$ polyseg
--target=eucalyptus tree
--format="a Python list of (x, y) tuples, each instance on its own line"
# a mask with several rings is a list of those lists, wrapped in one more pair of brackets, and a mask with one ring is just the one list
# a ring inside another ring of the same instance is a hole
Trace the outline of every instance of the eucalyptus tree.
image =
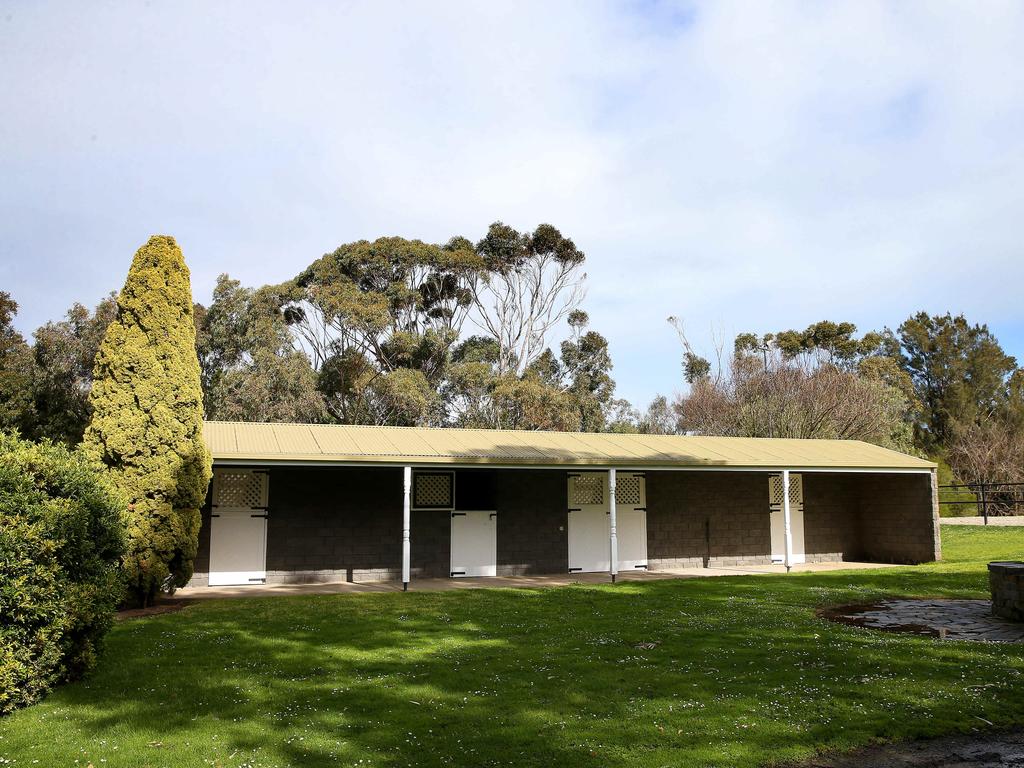
[(80, 442), (91, 415), (89, 400), (95, 358), (107, 328), (117, 315), (116, 293), (112, 293), (100, 301), (92, 313), (77, 301), (60, 321), (46, 323), (34, 332), (33, 354), (35, 363), (32, 389), (36, 418), (35, 434), (72, 445)]
[(586, 256), (573, 242), (550, 224), (541, 224), (531, 233), (522, 233), (500, 222), (495, 222), (475, 248), (483, 263), (483, 270), (473, 284), (474, 318), (481, 330), (498, 342), (497, 370), (499, 374), (523, 375), (547, 348), (549, 334), (578, 307), (584, 295), (585, 274), (581, 271)]
[(445, 374), (452, 346), (456, 343), (473, 301), (473, 285), (483, 264), (469, 242), (458, 237), (443, 246), (395, 237), (349, 243), (322, 257), (296, 277), (282, 292), (284, 314), (320, 376), (320, 390), (331, 417), (346, 423), (433, 423), (443, 417), (438, 391)]
[(15, 328), (13, 322), (18, 310), (18, 304), (8, 293), (0, 291), (0, 429), (17, 429), (27, 433), (34, 429), (35, 415), (32, 398), (33, 362), (31, 348), (23, 337)]
[(274, 285), (254, 290), (246, 288), (226, 275), (220, 275), (209, 308), (196, 305), (197, 349), (203, 380), (205, 415), (212, 419), (255, 421), (316, 422), (326, 420), (326, 412), (318, 387), (318, 378), (307, 356), (296, 344), (284, 317), (280, 292)]

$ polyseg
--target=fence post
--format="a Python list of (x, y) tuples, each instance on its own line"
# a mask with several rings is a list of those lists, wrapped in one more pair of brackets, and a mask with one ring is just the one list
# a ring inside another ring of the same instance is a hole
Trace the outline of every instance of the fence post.
[(988, 525), (987, 497), (986, 492), (986, 485), (985, 481), (981, 481), (980, 485), (981, 493), (981, 498), (983, 518), (984, 525)]

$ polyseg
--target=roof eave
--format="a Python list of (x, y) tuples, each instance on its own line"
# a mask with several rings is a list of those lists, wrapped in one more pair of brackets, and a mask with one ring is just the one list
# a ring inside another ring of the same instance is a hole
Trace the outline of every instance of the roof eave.
[(419, 467), (442, 466), (450, 468), (537, 469), (571, 469), (576, 468), (599, 469), (691, 471), (776, 472), (787, 469), (796, 472), (872, 473), (925, 473), (933, 471), (937, 465), (926, 461), (905, 466), (863, 465), (798, 464), (781, 465), (771, 463), (719, 464), (711, 462), (686, 463), (677, 461), (645, 462), (618, 461), (611, 463), (606, 460), (579, 458), (558, 461), (527, 459), (496, 459), (492, 457), (453, 457), (397, 456), (366, 457), (309, 455), (261, 456), (237, 454), (218, 454), (213, 457), (214, 464), (224, 466), (296, 466), (319, 467)]

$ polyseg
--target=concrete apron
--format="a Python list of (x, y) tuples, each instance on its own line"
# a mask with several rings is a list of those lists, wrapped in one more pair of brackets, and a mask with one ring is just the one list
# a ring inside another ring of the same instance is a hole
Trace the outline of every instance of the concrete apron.
[[(1015, 516), (989, 516), (988, 521), (988, 526), (1024, 526), (1024, 516), (1019, 515)], [(970, 516), (967, 517), (940, 518), (940, 524), (945, 525), (985, 525), (983, 516)]]
[[(180, 588), (170, 600), (188, 600), (299, 595), (399, 592), (403, 589), (400, 581), (381, 581), (377, 582), (344, 582)], [(432, 578), (414, 579), (410, 582), (409, 591), (447, 591), (463, 589), (498, 588), (541, 588), (566, 586), (576, 584), (606, 584), (611, 582), (608, 573), (574, 573), (549, 575), (465, 578)], [(746, 576), (786, 574), (785, 566), (780, 565), (745, 566), (673, 569), (625, 572), (618, 575), (619, 582), (701, 578), (725, 576)], [(818, 572), (901, 567), (891, 564), (848, 562), (795, 564), (792, 572)]]

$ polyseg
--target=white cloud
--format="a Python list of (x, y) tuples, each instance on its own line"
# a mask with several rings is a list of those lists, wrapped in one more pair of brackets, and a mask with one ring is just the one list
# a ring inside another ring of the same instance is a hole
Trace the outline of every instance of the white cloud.
[(0, 148), (0, 279), (22, 304), (25, 329), (61, 313), (74, 300), (92, 301), (121, 282), (132, 252), (152, 231), (172, 232), (185, 246), (199, 299), (206, 297), (217, 273), (225, 270), (251, 284), (285, 279), (339, 242), (391, 233), (437, 240), (459, 233), (475, 238), (497, 217), (522, 228), (551, 220), (588, 252), (590, 316), (611, 341), (622, 393), (638, 401), (678, 386), (678, 348), (664, 317), (681, 314), (694, 340), (710, 339), (709, 331), (774, 330), (828, 317), (853, 320), (865, 328), (896, 324), (915, 309), (964, 311), (991, 324), (1013, 351), (1024, 354), (1024, 322), (1017, 308), (1022, 276), (1018, 228), (1024, 160), (1024, 8), (1018, 4), (852, 3), (627, 4), (565, 3), (255, 4), (0, 4)]

